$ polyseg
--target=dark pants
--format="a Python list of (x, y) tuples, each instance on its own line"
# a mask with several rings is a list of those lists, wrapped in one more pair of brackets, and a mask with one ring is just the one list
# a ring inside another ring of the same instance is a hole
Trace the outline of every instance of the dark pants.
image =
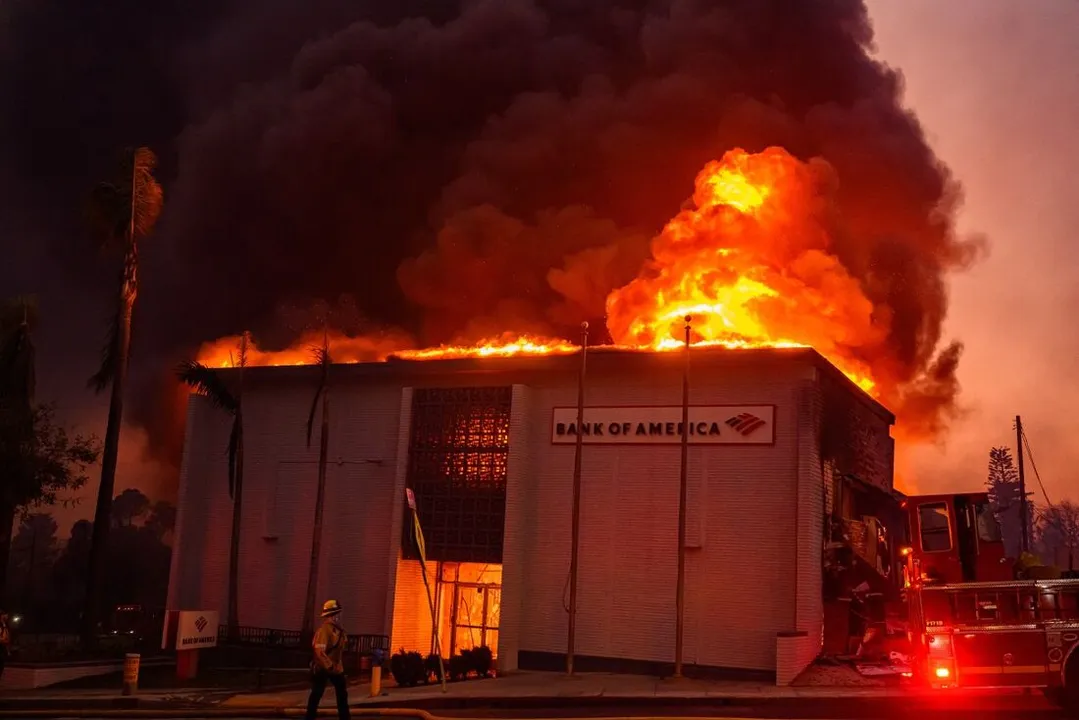
[(315, 720), (327, 683), (332, 684), (335, 691), (339, 720), (349, 720), (350, 716), (347, 693), (346, 678), (344, 674), (330, 674), (320, 670), (311, 675), (311, 691), (307, 705), (306, 720)]

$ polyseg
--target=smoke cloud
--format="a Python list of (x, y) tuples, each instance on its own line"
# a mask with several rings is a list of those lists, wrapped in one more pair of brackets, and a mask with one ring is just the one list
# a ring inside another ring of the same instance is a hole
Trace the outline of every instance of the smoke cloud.
[[(844, 231), (831, 240), (832, 251), (890, 325), (887, 376), (899, 379), (919, 433), (937, 435), (955, 406), (959, 345), (940, 348), (947, 305), (946, 275), (972, 263), (981, 243), (956, 236), (953, 216), (962, 199), (959, 186), (929, 147), (917, 120), (902, 105), (902, 75), (871, 58), (872, 29), (862, 1), (706, 0), (367, 0), (232, 0), (146, 4), (128, 0), (34, 0), (12, 8), (0, 79), (4, 107), (21, 108), (5, 129), (10, 171), (24, 177), (17, 204), (52, 234), (51, 262), (78, 269), (86, 260), (74, 219), (64, 215), (122, 145), (150, 142), (161, 154), (167, 204), (157, 233), (144, 247), (135, 364), (147, 383), (201, 342), (246, 330), (283, 348), (303, 330), (283, 321), (282, 309), (349, 297), (349, 311), (371, 326), (402, 328), (423, 345), (516, 330), (576, 336), (581, 319), (601, 329), (606, 294), (634, 278), (649, 255), (649, 241), (690, 196), (697, 171), (729, 149), (781, 146), (804, 160), (823, 158), (834, 171), (834, 197)], [(145, 394), (136, 394), (135, 418), (162, 433), (177, 422), (173, 411), (163, 419)]]

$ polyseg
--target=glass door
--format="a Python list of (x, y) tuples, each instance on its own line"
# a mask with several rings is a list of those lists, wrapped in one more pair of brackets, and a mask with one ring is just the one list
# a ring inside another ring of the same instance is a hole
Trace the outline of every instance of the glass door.
[(451, 656), (472, 648), (486, 646), (491, 650), (493, 656), (497, 657), (498, 634), (500, 615), (501, 585), (457, 582), (453, 585), (454, 611), (452, 615)]

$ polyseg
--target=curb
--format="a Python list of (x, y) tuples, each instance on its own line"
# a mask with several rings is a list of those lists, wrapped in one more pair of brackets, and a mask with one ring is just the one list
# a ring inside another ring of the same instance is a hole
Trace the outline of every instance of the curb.
[(607, 707), (630, 706), (673, 707), (752, 705), (773, 706), (786, 704), (827, 703), (878, 703), (882, 701), (907, 702), (924, 700), (926, 696), (895, 693), (830, 695), (798, 694), (771, 695), (757, 694), (707, 695), (625, 695), (503, 696), (435, 697), (365, 702), (352, 706), (354, 710), (388, 710), (403, 708), (424, 711), (478, 709), (562, 709), (568, 707)]

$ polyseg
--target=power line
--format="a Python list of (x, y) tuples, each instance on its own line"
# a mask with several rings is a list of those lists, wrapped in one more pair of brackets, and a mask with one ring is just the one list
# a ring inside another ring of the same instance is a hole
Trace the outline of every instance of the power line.
[(1024, 448), (1044, 498), (1047, 506), (1052, 508), (1052, 504), (1042, 482), (1037, 468), (1032, 449), (1024, 427), (1021, 431)]

